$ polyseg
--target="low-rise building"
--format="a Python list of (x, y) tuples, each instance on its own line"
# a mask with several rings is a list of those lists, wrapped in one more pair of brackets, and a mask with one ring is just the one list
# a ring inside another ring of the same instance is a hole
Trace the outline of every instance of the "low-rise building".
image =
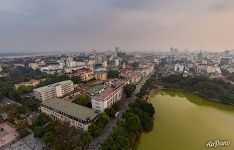
[(126, 69), (128, 68), (124, 69), (121, 69), (120, 72), (120, 76), (129, 81), (132, 83), (136, 84), (139, 83), (140, 79), (141, 81), (141, 74), (131, 69)]
[(207, 73), (214, 73), (221, 74), (221, 70), (219, 66), (218, 68), (218, 65), (213, 65), (215, 66), (207, 66)]
[(38, 80), (33, 79), (27, 82), (23, 82), (18, 84), (15, 84), (15, 88), (17, 89), (22, 86), (36, 86), (41, 82)]
[(147, 77), (148, 75), (154, 71), (154, 65), (152, 64), (143, 64), (145, 65), (140, 65), (139, 68), (138, 72), (140, 72), (143, 77)]
[(95, 79), (104, 81), (107, 80), (107, 73), (102, 71), (99, 71), (94, 73), (94, 77)]
[(125, 80), (121, 80), (115, 79), (117, 80), (111, 80), (109, 81), (107, 86), (98, 92), (97, 94), (93, 95), (91, 99), (92, 103), (92, 108), (97, 110), (101, 112), (102, 112), (106, 109), (104, 108), (109, 108), (116, 102), (121, 100), (124, 94), (123, 93), (123, 88), (126, 83), (126, 81)]
[(93, 79), (94, 77), (93, 71), (89, 69), (80, 69), (82, 70), (78, 70), (70, 74), (67, 75), (71, 78), (72, 77), (79, 77), (83, 80), (81, 81), (87, 81)]
[(58, 98), (52, 98), (52, 99), (42, 102), (41, 107), (40, 106), (41, 112), (42, 112), (48, 115), (53, 119), (55, 120), (59, 120), (63, 122), (67, 122), (72, 126), (82, 129), (85, 131), (89, 130), (88, 129), (88, 127), (91, 123), (93, 121), (97, 118), (98, 114), (94, 109), (92, 109), (79, 105), (75, 104), (71, 102), (62, 100)]
[(38, 69), (39, 68), (39, 64), (37, 63), (29, 63), (28, 66), (34, 70)]
[(72, 81), (71, 80), (68, 80), (64, 81), (53, 84), (38, 88), (33, 90), (34, 98), (36, 98), (36, 99), (44, 101), (55, 97), (60, 97), (64, 96), (64, 95), (69, 93), (74, 90), (74, 86)]

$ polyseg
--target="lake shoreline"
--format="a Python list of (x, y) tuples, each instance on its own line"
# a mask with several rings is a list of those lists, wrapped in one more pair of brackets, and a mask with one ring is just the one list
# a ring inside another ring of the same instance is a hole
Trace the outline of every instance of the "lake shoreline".
[(223, 104), (228, 105), (234, 106), (234, 104), (230, 103), (223, 103), (221, 100), (217, 99), (213, 99), (203, 95), (196, 92), (186, 90), (182, 89), (173, 89), (161, 87), (160, 88), (154, 89), (151, 90), (149, 96), (146, 101), (148, 101), (146, 102), (150, 101), (150, 99), (152, 95), (151, 96), (152, 92), (154, 92), (160, 90), (166, 90), (175, 91), (179, 91), (183, 92), (190, 93), (197, 95), (207, 100)]

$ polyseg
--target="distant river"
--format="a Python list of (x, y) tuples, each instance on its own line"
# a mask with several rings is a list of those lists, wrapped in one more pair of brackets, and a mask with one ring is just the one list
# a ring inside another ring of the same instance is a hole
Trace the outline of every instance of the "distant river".
[[(156, 107), (156, 113), (154, 123), (154, 129), (149, 133), (142, 135), (136, 144), (134, 149), (139, 150), (234, 150), (234, 106), (225, 105), (220, 103), (210, 101), (203, 98), (199, 96), (189, 93), (177, 91), (162, 90), (154, 93), (154, 94), (151, 98), (151, 102)], [(216, 141), (228, 140), (232, 142), (229, 146), (225, 147), (208, 148), (206, 145), (209, 141)]]

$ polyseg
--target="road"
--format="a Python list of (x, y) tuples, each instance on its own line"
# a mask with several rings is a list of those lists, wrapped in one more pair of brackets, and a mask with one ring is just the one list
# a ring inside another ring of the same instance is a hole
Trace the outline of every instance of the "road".
[(136, 87), (136, 89), (132, 96), (130, 98), (126, 99), (124, 105), (122, 105), (119, 111), (119, 115), (114, 119), (110, 120), (99, 136), (93, 139), (89, 146), (88, 146), (84, 149), (89, 150), (99, 150), (101, 147), (101, 145), (105, 140), (111, 134), (112, 130), (112, 129), (117, 122), (117, 121), (122, 119), (122, 115), (128, 108), (128, 104), (133, 102), (136, 98), (136, 94), (140, 92), (141, 87), (143, 86), (146, 81), (152, 74), (147, 75), (149, 76), (143, 78)]

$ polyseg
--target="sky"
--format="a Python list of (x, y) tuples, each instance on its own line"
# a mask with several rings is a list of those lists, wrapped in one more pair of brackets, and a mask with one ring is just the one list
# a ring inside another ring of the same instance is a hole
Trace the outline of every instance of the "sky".
[(47, 52), (58, 51), (82, 51), (95, 49), (100, 50), (113, 49), (117, 46), (125, 50), (168, 50), (172, 47), (176, 47), (180, 49), (198, 49), (202, 48), (208, 50), (213, 51), (229, 49), (234, 49), (234, 0), (0, 0), (0, 52), (18, 51), (39, 52), (43, 51)]

